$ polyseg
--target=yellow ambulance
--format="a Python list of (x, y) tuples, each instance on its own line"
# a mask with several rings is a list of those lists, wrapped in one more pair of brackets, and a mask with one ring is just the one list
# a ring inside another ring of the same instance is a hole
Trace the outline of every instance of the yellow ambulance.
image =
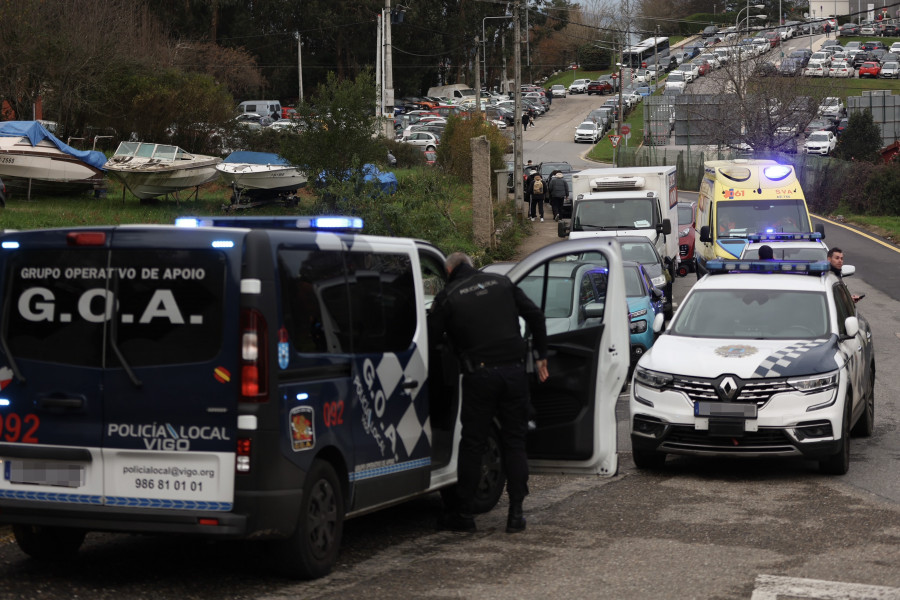
[[(758, 233), (772, 233), (813, 232), (812, 225), (804, 195), (793, 166), (762, 159), (736, 159), (730, 160), (706, 161), (699, 192), (695, 249), (698, 278), (706, 273), (706, 261), (718, 259), (738, 259), (748, 240), (748, 235)], [(823, 225), (817, 225), (815, 230), (823, 232)]]

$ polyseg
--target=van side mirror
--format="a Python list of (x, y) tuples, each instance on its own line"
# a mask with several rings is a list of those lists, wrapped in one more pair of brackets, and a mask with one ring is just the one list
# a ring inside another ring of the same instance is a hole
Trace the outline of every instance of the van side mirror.
[(846, 332), (846, 336), (849, 338), (855, 337), (859, 331), (859, 322), (857, 316), (850, 316), (845, 319), (844, 323)]
[(586, 319), (591, 318), (602, 318), (604, 312), (605, 306), (605, 302), (592, 302), (584, 306), (584, 316)]
[(855, 274), (855, 265), (842, 265), (841, 276), (843, 277), (847, 277), (851, 276)]
[(710, 233), (710, 227), (706, 225), (701, 227), (700, 232), (700, 242), (711, 243), (712, 241)]
[(825, 233), (824, 228), (824, 224), (818, 222), (815, 226), (815, 232), (820, 233), (824, 237)]
[(657, 231), (662, 234), (667, 235), (671, 234), (672, 228), (671, 221), (668, 219), (664, 219), (661, 225), (657, 225)]

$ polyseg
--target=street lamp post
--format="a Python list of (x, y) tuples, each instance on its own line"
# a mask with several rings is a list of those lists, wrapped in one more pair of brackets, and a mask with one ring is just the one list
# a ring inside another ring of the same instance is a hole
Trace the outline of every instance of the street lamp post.
[[(742, 52), (740, 44), (738, 45), (737, 68), (737, 80), (735, 92), (737, 93), (743, 107), (744, 97), (742, 82)], [(749, 15), (749, 10), (751, 7), (757, 9), (764, 9), (765, 5), (761, 4), (753, 5), (749, 5), (745, 8), (740, 10), (736, 17), (735, 30), (740, 40), (740, 30), (739, 26), (741, 13), (748, 11), (746, 16), (748, 31), (749, 27), (750, 18), (764, 18), (766, 15)], [(740, 128), (741, 139), (740, 140), (743, 144), (743, 133), (744, 129), (743, 124)], [(743, 122), (744, 114), (742, 109), (740, 118)]]

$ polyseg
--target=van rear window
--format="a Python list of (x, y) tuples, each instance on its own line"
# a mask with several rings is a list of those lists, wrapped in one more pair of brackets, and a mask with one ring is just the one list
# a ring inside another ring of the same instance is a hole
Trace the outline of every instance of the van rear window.
[(131, 367), (203, 361), (214, 357), (221, 347), (226, 260), (223, 254), (215, 251), (145, 250), (73, 249), (72, 248), (21, 252), (11, 256), (7, 264), (5, 291), (3, 295), (4, 337), (14, 357), (81, 366), (116, 367), (118, 363), (108, 344), (113, 340)]

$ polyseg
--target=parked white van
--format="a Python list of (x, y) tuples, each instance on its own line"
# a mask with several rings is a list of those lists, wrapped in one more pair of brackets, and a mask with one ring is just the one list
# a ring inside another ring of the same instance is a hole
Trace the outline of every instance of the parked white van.
[(238, 108), (239, 114), (250, 113), (255, 113), (264, 116), (271, 116), (275, 120), (281, 118), (282, 114), (282, 106), (278, 100), (249, 100), (240, 103)]

